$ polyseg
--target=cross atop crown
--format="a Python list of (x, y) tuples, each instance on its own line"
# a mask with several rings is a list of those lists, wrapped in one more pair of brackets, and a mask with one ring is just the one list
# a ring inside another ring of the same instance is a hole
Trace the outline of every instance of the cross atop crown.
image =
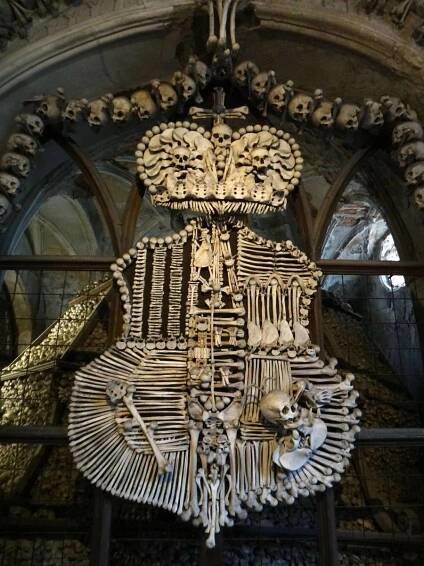
[(245, 119), (249, 112), (249, 107), (244, 106), (228, 109), (225, 106), (225, 90), (221, 87), (215, 87), (213, 95), (213, 105), (211, 109), (196, 107), (191, 107), (189, 111), (191, 118), (196, 120), (201, 119), (213, 119), (214, 125), (222, 123), (228, 119)]

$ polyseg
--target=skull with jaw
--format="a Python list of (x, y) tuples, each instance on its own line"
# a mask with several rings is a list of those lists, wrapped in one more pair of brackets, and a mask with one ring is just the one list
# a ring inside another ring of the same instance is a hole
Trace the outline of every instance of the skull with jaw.
[(211, 140), (215, 147), (222, 148), (228, 148), (231, 142), (232, 136), (232, 131), (231, 127), (224, 123), (220, 123), (213, 126), (211, 134)]
[(173, 159), (175, 171), (175, 175), (179, 178), (184, 177), (187, 173), (187, 165), (190, 158), (190, 152), (187, 148), (177, 146), (173, 151)]
[(252, 165), (256, 168), (257, 172), (262, 174), (266, 173), (267, 169), (270, 164), (270, 159), (269, 154), (267, 150), (263, 148), (257, 148), (252, 151), (251, 156)]
[(260, 402), (260, 410), (264, 418), (271, 423), (282, 426), (285, 428), (295, 428), (299, 417), (299, 407), (297, 401), (288, 394), (280, 390), (275, 390), (263, 396)]
[(313, 109), (313, 99), (311, 96), (304, 94), (296, 94), (290, 101), (288, 105), (288, 111), (290, 116), (296, 121), (304, 122), (307, 120)]
[(132, 94), (131, 99), (132, 109), (136, 112), (139, 119), (142, 120), (147, 119), (157, 112), (157, 106), (152, 97), (149, 91), (145, 89), (140, 89)]

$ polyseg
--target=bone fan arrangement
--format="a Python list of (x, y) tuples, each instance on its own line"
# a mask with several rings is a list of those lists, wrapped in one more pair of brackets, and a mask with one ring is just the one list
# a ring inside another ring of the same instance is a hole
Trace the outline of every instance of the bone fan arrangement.
[[(70, 446), (77, 466), (92, 483), (114, 495), (137, 502), (162, 507), (206, 529), (208, 547), (214, 547), (216, 534), (225, 526), (232, 526), (236, 517), (245, 519), (248, 509), (261, 510), (263, 505), (292, 504), (298, 496), (311, 496), (333, 485), (348, 465), (360, 417), (352, 374), (339, 375), (336, 359), (321, 360), (319, 347), (312, 344), (308, 332), (310, 306), (322, 272), (290, 241), (279, 242), (263, 239), (250, 230), (243, 215), (285, 209), (289, 193), (299, 184), (303, 163), (300, 146), (291, 134), (265, 123), (233, 129), (227, 121), (245, 119), (249, 113), (248, 106), (226, 109), (224, 86), (215, 87), (212, 109), (191, 105), (182, 121), (160, 123), (145, 132), (135, 151), (140, 182), (147, 188), (155, 205), (203, 213), (178, 233), (165, 238), (144, 238), (112, 265), (113, 276), (120, 292), (124, 311), (122, 336), (117, 343), (76, 374), (70, 409), (69, 428)], [(229, 65), (239, 47), (234, 37), (237, 2), (209, 3), (211, 32), (208, 43), (214, 51), (215, 76)], [(174, 86), (189, 98), (195, 94), (201, 102), (199, 83), (180, 73)], [(271, 92), (272, 76), (267, 74), (265, 89)], [(244, 66), (244, 77), (247, 82), (253, 67)], [(219, 24), (219, 38), (214, 34), (215, 18)], [(173, 90), (168, 92), (170, 104), (174, 104)], [(155, 103), (145, 90), (143, 99)], [(160, 96), (167, 95), (159, 83)]]

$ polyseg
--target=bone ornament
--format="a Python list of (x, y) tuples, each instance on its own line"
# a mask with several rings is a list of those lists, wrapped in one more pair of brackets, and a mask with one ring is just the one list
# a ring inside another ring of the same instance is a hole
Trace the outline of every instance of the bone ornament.
[(264, 505), (291, 504), (301, 495), (310, 495), (333, 485), (347, 465), (359, 419), (352, 375), (340, 376), (336, 360), (321, 361), (318, 348), (312, 345), (308, 331), (310, 307), (322, 272), (291, 241), (273, 242), (257, 235), (235, 214), (284, 208), (288, 194), (299, 182), (303, 165), (299, 145), (290, 134), (267, 125), (249, 125), (236, 131), (227, 123), (230, 118), (244, 119), (247, 108), (225, 109), (221, 90), (217, 92), (213, 109), (191, 107), (192, 118), (213, 120), (209, 129), (189, 120), (157, 124), (148, 129), (136, 147), (137, 171), (156, 205), (206, 212), (173, 236), (144, 238), (111, 265), (124, 312), (122, 334), (118, 342), (76, 374), (69, 417), (70, 446), (78, 468), (92, 483), (119, 497), (167, 509), (203, 528), (209, 548), (222, 528), (245, 516), (250, 508), (259, 512)]
[(313, 125), (318, 128), (327, 129), (331, 128), (334, 124), (336, 113), (341, 103), (341, 99), (336, 99), (333, 103), (333, 101), (324, 100), (322, 91), (318, 89), (314, 92), (315, 107), (310, 118)]
[(176, 105), (178, 100), (178, 96), (176, 91), (171, 84), (157, 80), (153, 80), (151, 83), (152, 93), (158, 105), (163, 111), (167, 111), (172, 109)]
[(88, 100), (84, 98), (80, 99), (76, 98), (68, 101), (68, 102), (63, 112), (63, 118), (71, 122), (77, 122), (80, 118), (84, 117), (88, 107)]
[(0, 189), (4, 192), (10, 197), (14, 197), (16, 194), (20, 186), (20, 180), (16, 176), (0, 170)]
[(7, 143), (7, 149), (12, 152), (22, 152), (27, 155), (34, 156), (37, 152), (39, 148), (39, 143), (34, 137), (24, 133), (15, 133), (10, 136)]
[(25, 156), (21, 154), (14, 152), (7, 152), (1, 157), (0, 162), (0, 168), (20, 177), (27, 177), (29, 174), (31, 166), (30, 160)]
[(159, 110), (150, 92), (146, 89), (141, 89), (134, 92), (131, 96), (130, 103), (131, 101), (133, 113), (134, 111), (140, 120), (144, 120), (150, 118)]
[(111, 94), (106, 94), (100, 98), (93, 101), (88, 104), (88, 113), (87, 122), (91, 127), (98, 128), (105, 125), (109, 120), (109, 108), (114, 96)]
[(420, 186), (422, 187), (417, 187), (414, 191), (413, 195), (416, 206), (420, 209), (424, 209), (424, 187)]
[(25, 113), (21, 113), (23, 114), (18, 114), (15, 120), (20, 127), (26, 132), (31, 135), (36, 136), (41, 136), (44, 131), (44, 123), (43, 119), (39, 116), (35, 114)]
[(288, 112), (291, 118), (295, 121), (302, 122), (306, 122), (311, 114), (314, 108), (314, 101), (312, 96), (306, 94), (300, 93), (296, 93), (288, 103)]
[(268, 108), (272, 109), (275, 113), (279, 114), (283, 113), (287, 106), (289, 100), (293, 94), (293, 87), (294, 83), (292, 81), (288, 81), (284, 84), (278, 84), (272, 87), (268, 94), (267, 98), (268, 104)]
[(251, 61), (243, 61), (237, 65), (234, 69), (233, 74), (233, 78), (237, 85), (241, 87), (247, 86), (250, 92), (252, 80), (255, 76), (259, 75), (259, 69), (255, 63)]
[(118, 123), (122, 123), (126, 122), (130, 118), (132, 110), (132, 105), (130, 101), (127, 97), (123, 96), (118, 96), (113, 98), (111, 103), (112, 107), (111, 115), (113, 122)]
[(366, 99), (362, 108), (360, 115), (360, 127), (366, 130), (372, 131), (377, 129), (383, 126), (384, 122), (384, 117), (383, 113), (382, 104), (371, 99)]

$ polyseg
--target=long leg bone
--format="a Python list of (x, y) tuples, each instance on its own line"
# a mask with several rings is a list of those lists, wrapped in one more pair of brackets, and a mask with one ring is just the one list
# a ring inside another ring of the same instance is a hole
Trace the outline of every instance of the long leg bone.
[(133, 401), (132, 396), (135, 390), (135, 386), (130, 385), (128, 386), (122, 383), (114, 382), (109, 382), (107, 389), (107, 393), (113, 404), (122, 399), (130, 413), (140, 427), (149, 443), (152, 449), (158, 465), (158, 471), (159, 475), (172, 471), (172, 466), (166, 461), (156, 443), (150, 433), (144, 421), (141, 417), (136, 408)]

